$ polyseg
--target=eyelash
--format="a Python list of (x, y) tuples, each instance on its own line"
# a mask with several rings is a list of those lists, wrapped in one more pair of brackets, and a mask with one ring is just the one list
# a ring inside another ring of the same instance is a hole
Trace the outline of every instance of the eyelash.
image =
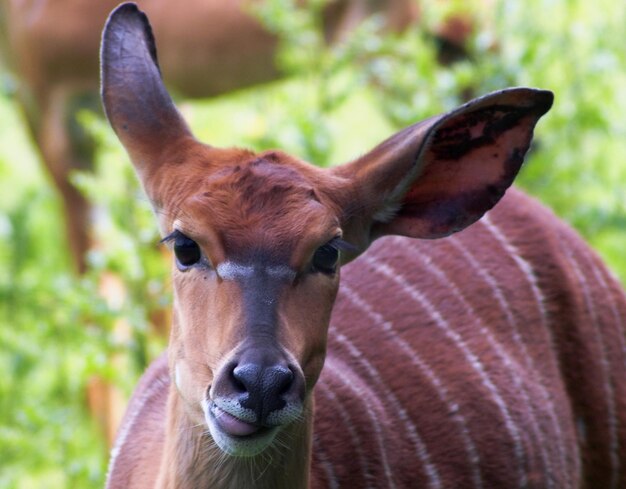
[(185, 236), (180, 231), (176, 230), (173, 231), (173, 232), (163, 238), (159, 241), (159, 244), (170, 244), (168, 243), (175, 241), (176, 237)]
[(334, 248), (340, 251), (353, 252), (357, 251), (357, 247), (343, 240), (341, 237), (337, 236), (329, 241), (326, 245)]
[(173, 243), (173, 249), (177, 266), (180, 271), (184, 271), (197, 265), (203, 263), (210, 266), (207, 259), (204, 256), (198, 245), (195, 241), (176, 229), (169, 235), (163, 238), (160, 242), (163, 243)]

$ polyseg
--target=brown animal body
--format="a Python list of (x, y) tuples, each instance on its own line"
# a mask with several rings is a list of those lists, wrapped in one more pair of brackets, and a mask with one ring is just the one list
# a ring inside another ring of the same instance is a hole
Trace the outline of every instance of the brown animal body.
[(620, 286), (578, 236), (539, 204), (512, 189), (493, 210), (520, 168), (537, 121), (553, 104), (550, 92), (523, 88), (502, 90), (471, 102), (451, 112), (408, 127), (354, 162), (325, 171), (278, 151), (257, 154), (241, 149), (218, 149), (195, 141), (161, 83), (150, 25), (133, 4), (125, 4), (112, 13), (102, 39), (103, 105), (111, 124), (130, 155), (146, 193), (154, 205), (165, 240), (174, 244), (174, 317), (169, 350), (148, 369), (131, 400), (110, 463), (107, 488), (179, 488), (218, 487), (247, 488), (365, 487), (382, 488), (626, 488), (626, 344), (625, 333), (626, 299)]
[[(341, 284), (331, 320), (325, 365), (315, 390), (315, 419), (310, 487), (537, 488), (621, 488), (626, 486), (625, 381), (624, 375), (626, 303), (619, 285), (579, 237), (546, 209), (518, 191), (511, 191), (484, 220), (457, 235), (434, 242), (391, 238), (379, 239), (365, 255), (342, 269)], [(153, 487), (165, 439), (166, 399), (171, 384), (165, 355), (155, 362), (137, 389), (121, 429), (110, 468), (109, 487)], [(256, 462), (261, 471), (283, 467), (279, 449)], [(203, 426), (182, 432), (192, 440), (210, 446)], [(249, 471), (246, 462), (219, 477), (237, 479), (236, 470)]]
[[(0, 58), (17, 77), (17, 99), (24, 113), (31, 134), (42, 155), (42, 159), (62, 197), (67, 224), (67, 237), (76, 267), (81, 272), (85, 266), (85, 253), (89, 247), (89, 203), (71, 183), (70, 175), (73, 170), (87, 170), (91, 168), (95, 149), (94, 142), (77, 122), (76, 115), (81, 109), (98, 109), (98, 49), (101, 31), (107, 16), (120, 1), (60, 0), (27, 1), (13, 0), (0, 0)], [(139, 0), (139, 4), (149, 14), (160, 42), (165, 81), (176, 93), (185, 97), (209, 97), (277, 79), (280, 74), (274, 62), (277, 40), (247, 11), (246, 0), (187, 0), (183, 8), (174, 8), (168, 0)], [(385, 11), (389, 28), (402, 29), (415, 20), (416, 12), (411, 0), (377, 0), (373, 2), (335, 0), (330, 2), (325, 13), (327, 38), (333, 41), (372, 12)]]

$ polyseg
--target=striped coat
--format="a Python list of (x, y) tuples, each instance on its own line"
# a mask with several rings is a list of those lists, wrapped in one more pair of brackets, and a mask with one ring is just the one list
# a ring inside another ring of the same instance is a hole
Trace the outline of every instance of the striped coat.
[(559, 488), (626, 488), (626, 341), (624, 337), (626, 301), (620, 286), (576, 233), (531, 199), (512, 189), (497, 207), (469, 229), (443, 240), (423, 241), (394, 237), (379, 239), (365, 255), (343, 268), (341, 287), (332, 318), (327, 359), (315, 393), (316, 407), (312, 486), (335, 488)]

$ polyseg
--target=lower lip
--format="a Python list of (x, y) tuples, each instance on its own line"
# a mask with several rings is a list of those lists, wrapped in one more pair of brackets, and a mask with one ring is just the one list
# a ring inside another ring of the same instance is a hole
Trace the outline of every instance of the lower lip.
[(211, 410), (213, 416), (218, 426), (225, 434), (236, 437), (246, 437), (254, 435), (260, 432), (263, 428), (243, 421), (215, 406), (213, 406)]
[(242, 420), (237, 417), (230, 414), (219, 408), (215, 404), (211, 403), (205, 406), (205, 417), (211, 435), (214, 441), (223, 452), (231, 456), (240, 457), (252, 457), (257, 455), (267, 448), (273, 441), (279, 430), (279, 427), (260, 427), (256, 425)]

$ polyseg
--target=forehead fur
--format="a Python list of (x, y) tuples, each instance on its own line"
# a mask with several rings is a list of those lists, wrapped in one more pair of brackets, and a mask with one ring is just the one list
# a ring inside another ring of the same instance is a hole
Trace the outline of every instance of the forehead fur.
[(336, 224), (328, 208), (322, 205), (323, 196), (316, 188), (324, 177), (322, 170), (294, 160), (278, 151), (257, 155), (250, 155), (249, 159), (222, 166), (215, 170), (204, 179), (198, 193), (188, 199), (187, 204), (194, 217), (202, 215), (211, 228), (219, 234), (228, 248), (249, 247), (252, 240), (256, 248), (265, 245), (272, 247), (279, 243), (286, 246), (294, 239), (317, 227), (327, 227)]

